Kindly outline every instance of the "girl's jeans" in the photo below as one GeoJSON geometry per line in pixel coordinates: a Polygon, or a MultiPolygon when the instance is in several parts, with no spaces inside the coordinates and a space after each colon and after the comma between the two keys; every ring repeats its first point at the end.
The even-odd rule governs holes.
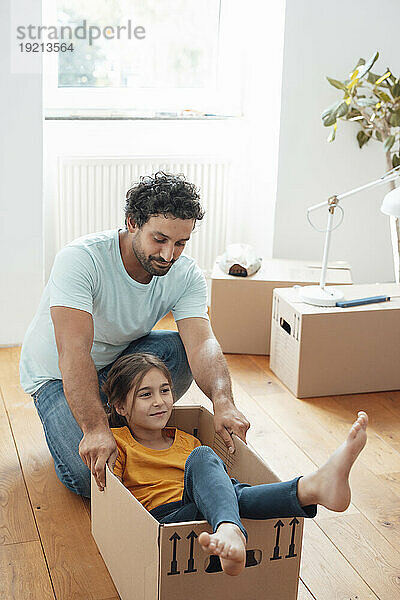
{"type": "Polygon", "coordinates": [[[184,489],[182,500],[161,505],[151,510],[150,514],[161,523],[169,523],[200,520],[207,520],[214,532],[222,522],[234,523],[239,527],[247,539],[247,533],[241,522],[241,518],[256,519],[282,518],[296,516],[313,518],[317,512],[317,505],[311,505],[301,508],[297,496],[297,486],[299,477],[287,482],[274,483],[251,486],[229,478],[224,463],[209,446],[201,446],[194,449],[186,460],[184,478],[184,489]]]}
{"type": "MultiPolygon", "coordinates": [[[[70,409],[64,394],[62,380],[49,380],[33,394],[34,403],[42,423],[48,447],[54,460],[56,474],[61,482],[69,489],[77,494],[90,498],[91,486],[91,477],[89,468],[83,462],[79,454],[79,446],[83,434],[70,409]]],[[[121,355],[143,352],[154,354],[163,360],[171,374],[175,391],[176,400],[180,398],[187,390],[193,380],[183,344],[178,332],[157,330],[139,339],[133,341],[121,355]]],[[[98,371],[100,397],[104,407],[108,400],[101,390],[102,386],[113,363],[98,371]]]]}

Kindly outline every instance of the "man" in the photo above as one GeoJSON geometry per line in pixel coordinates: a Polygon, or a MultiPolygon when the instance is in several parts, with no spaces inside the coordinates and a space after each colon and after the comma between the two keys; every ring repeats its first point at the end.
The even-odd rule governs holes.
{"type": "Polygon", "coordinates": [[[204,217],[196,188],[182,177],[160,172],[153,177],[145,177],[126,193],[125,230],[112,230],[86,236],[67,245],[57,255],[37,312],[26,333],[22,349],[20,367],[21,383],[25,391],[31,394],[43,425],[47,443],[54,460],[56,473],[62,483],[77,494],[90,498],[90,471],[94,476],[100,491],[105,487],[105,463],[112,471],[118,452],[104,409],[106,399],[101,390],[109,369],[120,355],[137,352],[148,352],[159,356],[170,370],[178,399],[186,392],[193,379],[213,403],[215,429],[222,436],[230,451],[235,451],[231,434],[236,433],[244,442],[249,423],[234,405],[229,374],[225,360],[209,324],[206,301],[207,293],[205,278],[193,259],[181,254],[198,220],[204,217]],[[179,332],[151,331],[155,324],[171,310],[179,332]]]}

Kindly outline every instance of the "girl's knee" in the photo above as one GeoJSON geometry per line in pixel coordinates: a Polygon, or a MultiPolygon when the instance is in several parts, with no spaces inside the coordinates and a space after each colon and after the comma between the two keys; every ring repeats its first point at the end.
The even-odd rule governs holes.
{"type": "Polygon", "coordinates": [[[191,460],[192,461],[200,460],[204,462],[208,461],[221,463],[224,464],[221,459],[210,446],[202,445],[195,448],[188,457],[187,461],[191,460]]]}

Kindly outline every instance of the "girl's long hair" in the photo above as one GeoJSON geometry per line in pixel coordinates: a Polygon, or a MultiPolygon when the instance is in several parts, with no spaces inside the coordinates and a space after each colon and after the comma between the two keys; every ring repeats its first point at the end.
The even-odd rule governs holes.
{"type": "Polygon", "coordinates": [[[108,404],[105,408],[110,427],[115,427],[128,426],[126,418],[118,413],[115,408],[116,406],[120,407],[125,404],[128,393],[133,389],[134,400],[145,375],[153,368],[159,369],[165,376],[170,386],[172,394],[174,395],[172,380],[171,375],[168,369],[161,359],[154,355],[147,353],[138,353],[123,356],[116,360],[109,372],[106,380],[102,387],[102,391],[107,395],[108,404]]]}

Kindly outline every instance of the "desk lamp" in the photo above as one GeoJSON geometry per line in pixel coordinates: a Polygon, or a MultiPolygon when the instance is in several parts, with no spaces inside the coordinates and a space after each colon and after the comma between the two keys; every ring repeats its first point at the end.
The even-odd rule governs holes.
{"type": "MultiPolygon", "coordinates": [[[[319,285],[301,287],[300,291],[300,297],[303,302],[319,306],[335,306],[337,302],[343,300],[345,294],[331,286],[325,287],[329,251],[332,231],[341,225],[343,218],[343,210],[339,204],[339,201],[359,192],[394,180],[400,176],[400,165],[385,173],[382,177],[374,181],[344,193],[330,197],[328,200],[312,206],[307,209],[307,217],[311,225],[315,228],[310,219],[309,215],[312,211],[328,205],[328,219],[323,256],[321,276],[319,285]],[[332,228],[334,213],[336,208],[341,209],[342,217],[338,225],[332,228]]],[[[400,217],[400,187],[392,190],[385,195],[381,208],[382,212],[390,216],[400,217]]]]}

